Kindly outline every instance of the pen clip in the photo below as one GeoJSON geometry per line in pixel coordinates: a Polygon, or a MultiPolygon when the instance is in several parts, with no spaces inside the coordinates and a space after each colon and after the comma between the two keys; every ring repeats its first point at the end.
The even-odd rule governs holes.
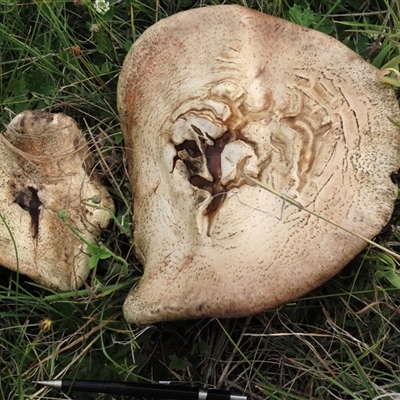
{"type": "Polygon", "coordinates": [[[166,385],[181,385],[190,384],[196,386],[200,386],[204,388],[211,389],[216,389],[216,386],[214,385],[209,384],[205,384],[199,381],[171,381],[163,380],[161,381],[157,381],[161,384],[166,385]]]}

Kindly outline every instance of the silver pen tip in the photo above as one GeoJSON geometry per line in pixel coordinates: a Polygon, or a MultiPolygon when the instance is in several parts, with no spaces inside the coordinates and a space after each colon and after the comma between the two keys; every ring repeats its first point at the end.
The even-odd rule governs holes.
{"type": "Polygon", "coordinates": [[[247,400],[247,396],[235,395],[234,394],[230,396],[230,400],[247,400]]]}

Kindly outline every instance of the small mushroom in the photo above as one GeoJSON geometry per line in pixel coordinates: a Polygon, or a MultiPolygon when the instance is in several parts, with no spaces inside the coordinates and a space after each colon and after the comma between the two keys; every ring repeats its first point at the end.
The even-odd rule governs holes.
{"type": "Polygon", "coordinates": [[[399,109],[392,88],[377,81],[375,68],[338,41],[319,32],[239,6],[215,6],[186,11],[162,20],[151,27],[136,41],[126,59],[119,79],[118,104],[122,126],[130,161],[129,170],[134,198],[134,242],[137,254],[144,266],[144,274],[139,284],[129,294],[124,305],[124,313],[128,322],[141,325],[166,320],[203,317],[242,317],[272,308],[297,298],[322,284],[343,268],[366,244],[363,240],[307,212],[305,208],[370,239],[377,235],[390,218],[398,189],[390,176],[400,168],[400,134],[387,117],[399,120],[399,109]],[[250,182],[248,177],[257,180],[284,196],[277,196],[250,182]],[[285,196],[300,205],[284,201],[285,196]]]}
{"type": "Polygon", "coordinates": [[[92,169],[88,146],[81,132],[73,119],[63,114],[53,114],[41,111],[25,111],[14,118],[1,136],[0,149],[0,240],[1,246],[0,265],[17,271],[30,277],[35,281],[47,287],[62,291],[73,290],[82,285],[89,273],[88,255],[84,241],[93,243],[110,220],[110,213],[104,207],[112,211],[114,207],[112,200],[92,169]],[[70,227],[59,217],[59,212],[63,212],[70,227]]]}

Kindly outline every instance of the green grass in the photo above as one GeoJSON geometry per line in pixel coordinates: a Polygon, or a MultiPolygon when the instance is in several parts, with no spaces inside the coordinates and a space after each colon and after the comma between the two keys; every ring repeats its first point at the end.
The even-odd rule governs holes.
{"type": "MultiPolygon", "coordinates": [[[[112,225],[104,235],[103,243],[116,257],[100,257],[85,288],[76,293],[53,293],[6,269],[0,268],[0,399],[67,399],[65,394],[35,389],[30,382],[37,379],[76,378],[136,381],[161,380],[179,380],[205,383],[223,388],[230,387],[255,399],[372,399],[385,394],[384,400],[400,398],[400,352],[400,298],[396,263],[380,252],[367,249],[338,275],[321,287],[298,301],[256,316],[237,320],[206,320],[165,323],[142,330],[125,324],[121,314],[121,306],[127,293],[140,277],[140,266],[134,258],[130,236],[129,185],[122,163],[123,145],[116,110],[116,88],[119,70],[130,46],[145,29],[165,16],[190,8],[220,1],[113,1],[106,15],[99,14],[89,0],[38,0],[26,1],[0,0],[0,123],[7,124],[14,115],[26,109],[42,109],[66,113],[76,119],[96,151],[95,143],[102,141],[101,155],[96,156],[98,170],[113,196],[117,207],[116,218],[122,226],[112,225]],[[128,272],[118,256],[127,261],[131,267],[128,272]]],[[[229,1],[248,6],[330,34],[356,51],[378,68],[399,55],[400,14],[398,1],[331,0],[291,1],[229,1]]],[[[396,207],[390,226],[376,239],[379,243],[397,250],[400,244],[398,228],[400,207],[396,207]]],[[[111,395],[81,395],[74,398],[111,399],[111,395]]]]}

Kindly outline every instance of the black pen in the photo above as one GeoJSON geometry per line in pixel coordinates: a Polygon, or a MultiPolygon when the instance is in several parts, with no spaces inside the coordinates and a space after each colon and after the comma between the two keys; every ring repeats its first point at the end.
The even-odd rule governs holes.
{"type": "Polygon", "coordinates": [[[97,381],[91,380],[54,380],[52,381],[34,381],[33,383],[54,388],[59,389],[65,392],[72,391],[76,391],[107,394],[122,395],[150,398],[185,400],[247,400],[247,396],[235,395],[227,391],[212,389],[196,388],[163,384],[130,383],[122,382],[97,381]]]}

